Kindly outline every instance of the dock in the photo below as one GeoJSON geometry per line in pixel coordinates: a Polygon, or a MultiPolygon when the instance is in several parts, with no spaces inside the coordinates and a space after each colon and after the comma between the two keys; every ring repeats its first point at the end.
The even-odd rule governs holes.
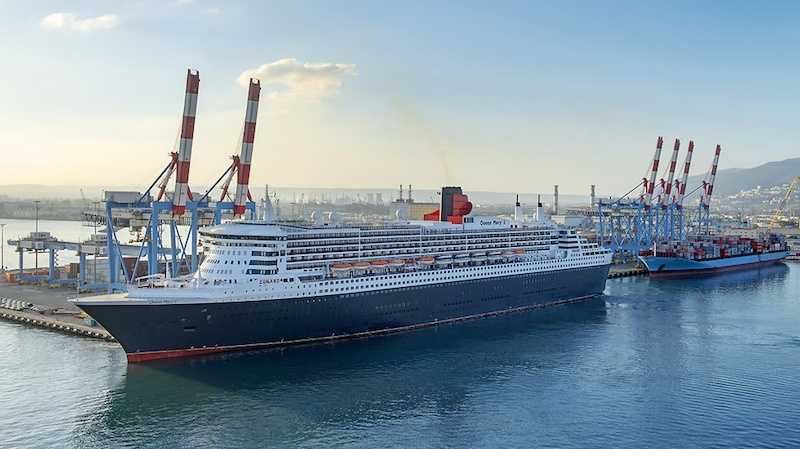
{"type": "Polygon", "coordinates": [[[624,264],[612,265],[612,266],[609,272],[608,278],[611,279],[624,277],[639,276],[647,275],[648,273],[646,269],[637,263],[628,263],[624,264]]]}
{"type": "Polygon", "coordinates": [[[0,300],[0,319],[68,334],[112,342],[116,341],[112,335],[99,325],[91,325],[79,309],[69,302],[69,299],[76,297],[77,293],[74,289],[56,288],[0,282],[0,297],[6,300],[0,300]]]}
{"type": "Polygon", "coordinates": [[[48,329],[70,334],[76,335],[108,341],[117,341],[106,330],[99,327],[91,327],[86,325],[75,323],[70,323],[61,319],[48,316],[37,312],[17,311],[0,308],[0,318],[5,320],[14,321],[29,325],[48,329]]]}

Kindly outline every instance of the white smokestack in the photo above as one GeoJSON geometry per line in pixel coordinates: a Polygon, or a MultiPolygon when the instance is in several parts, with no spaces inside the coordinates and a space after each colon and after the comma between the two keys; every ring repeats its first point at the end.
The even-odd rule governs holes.
{"type": "Polygon", "coordinates": [[[538,195],[537,201],[536,218],[537,223],[542,224],[548,223],[547,222],[547,217],[544,211],[544,209],[541,200],[541,195],[538,195]]]}
{"type": "Polygon", "coordinates": [[[514,210],[514,220],[515,222],[519,223],[521,222],[523,218],[523,214],[520,202],[519,201],[519,195],[517,193],[516,197],[516,200],[514,210]]]}

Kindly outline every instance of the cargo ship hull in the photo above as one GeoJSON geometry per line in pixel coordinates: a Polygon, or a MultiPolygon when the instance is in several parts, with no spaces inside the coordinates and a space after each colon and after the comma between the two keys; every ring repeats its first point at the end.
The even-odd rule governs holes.
{"type": "Polygon", "coordinates": [[[377,335],[583,300],[602,294],[609,271],[609,264],[588,267],[404,287],[391,289],[305,298],[293,298],[270,300],[140,304],[135,301],[120,301],[119,305],[85,303],[77,304],[107,329],[124,348],[131,362],[223,352],[248,350],[377,335]]]}
{"type": "Polygon", "coordinates": [[[659,278],[700,276],[738,270],[749,269],[761,266],[771,265],[782,261],[789,255],[788,251],[781,250],[762,253],[711,259],[698,260],[676,257],[644,256],[639,258],[646,267],[651,277],[659,278]]]}

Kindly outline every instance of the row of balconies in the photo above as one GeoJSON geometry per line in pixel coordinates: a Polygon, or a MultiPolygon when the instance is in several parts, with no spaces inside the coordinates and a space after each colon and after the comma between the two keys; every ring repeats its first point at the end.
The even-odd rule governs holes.
{"type": "MultiPolygon", "coordinates": [[[[387,246],[396,247],[410,247],[423,245],[428,246],[433,243],[442,243],[446,245],[455,243],[462,244],[490,244],[497,243],[504,244],[508,242],[517,242],[528,243],[530,239],[515,237],[510,238],[507,236],[497,239],[484,238],[478,239],[468,239],[438,240],[426,239],[422,241],[416,240],[410,240],[406,242],[390,242],[382,243],[361,241],[361,249],[373,249],[387,246]]],[[[339,242],[341,243],[330,244],[320,243],[316,245],[294,246],[289,247],[295,250],[304,249],[304,252],[329,252],[329,248],[336,249],[341,249],[358,248],[353,242],[339,242]]],[[[551,239],[542,243],[556,244],[558,239],[551,239]]]]}
{"type": "MultiPolygon", "coordinates": [[[[466,247],[462,246],[445,246],[429,248],[425,248],[423,252],[420,248],[406,249],[382,250],[363,251],[359,252],[355,251],[308,255],[301,255],[289,256],[286,263],[295,263],[305,261],[346,259],[351,258],[375,257],[398,256],[420,254],[452,253],[461,251],[488,250],[494,249],[497,250],[510,248],[508,246],[470,245],[466,247]]],[[[551,245],[522,245],[521,247],[525,249],[542,250],[548,249],[551,245]]]]}

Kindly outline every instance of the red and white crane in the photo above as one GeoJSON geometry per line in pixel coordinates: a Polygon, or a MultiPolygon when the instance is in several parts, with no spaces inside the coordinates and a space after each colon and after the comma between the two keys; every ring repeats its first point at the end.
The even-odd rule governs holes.
{"type": "Polygon", "coordinates": [[[252,200],[249,190],[249,179],[257,120],[258,108],[261,88],[260,81],[251,78],[249,84],[240,155],[232,157],[232,163],[228,170],[228,175],[222,187],[220,201],[224,201],[228,195],[229,187],[234,175],[236,175],[237,182],[233,200],[233,216],[241,216],[246,211],[246,202],[252,200]]]}
{"type": "Polygon", "coordinates": [[[257,118],[261,87],[259,81],[251,78],[249,83],[247,104],[244,125],[241,150],[239,158],[239,166],[237,172],[237,184],[234,199],[234,207],[233,214],[240,217],[245,211],[245,204],[247,200],[251,200],[249,189],[249,180],[257,118]]]}
{"type": "Polygon", "coordinates": [[[182,216],[185,212],[187,201],[192,198],[188,183],[196,112],[197,106],[197,99],[199,87],[199,72],[188,69],[187,74],[184,105],[179,147],[177,158],[174,171],[176,172],[175,187],[172,204],[172,210],[173,216],[182,216]]]}
{"type": "Polygon", "coordinates": [[[711,169],[706,181],[703,181],[701,200],[701,205],[707,209],[710,205],[710,201],[713,191],[719,158],[721,150],[721,145],[716,145],[715,153],[711,169]]]}
{"type": "Polygon", "coordinates": [[[680,145],[680,140],[676,138],[674,144],[673,150],[670,161],[667,178],[665,181],[662,177],[661,181],[660,179],[661,191],[658,198],[658,202],[661,207],[666,207],[670,198],[674,176],[680,145]]]}
{"type": "Polygon", "coordinates": [[[644,202],[645,208],[649,208],[652,204],[652,200],[658,169],[663,142],[663,139],[660,135],[657,140],[657,144],[652,163],[649,178],[643,178],[643,193],[642,198],[644,202]]]}
{"type": "Polygon", "coordinates": [[[694,147],[694,142],[689,140],[688,151],[685,159],[683,171],[681,179],[675,181],[676,194],[673,201],[678,208],[682,208],[682,202],[685,194],[691,163],[694,147]]]}

